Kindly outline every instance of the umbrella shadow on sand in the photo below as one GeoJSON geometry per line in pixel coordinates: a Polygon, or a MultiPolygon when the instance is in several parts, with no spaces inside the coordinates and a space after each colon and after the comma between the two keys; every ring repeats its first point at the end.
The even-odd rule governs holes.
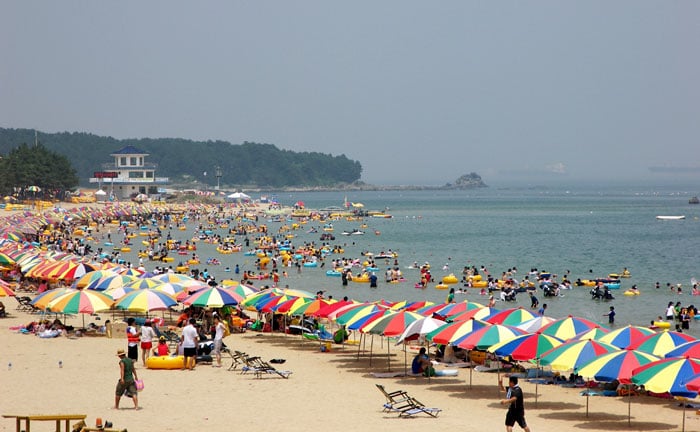
{"type": "Polygon", "coordinates": [[[583,429],[608,430],[675,430],[678,426],[674,424],[655,422],[637,422],[633,421],[629,425],[627,415],[601,412],[591,412],[587,419],[584,412],[578,411],[556,411],[538,414],[538,416],[545,419],[562,420],[567,422],[577,428],[583,429]]]}

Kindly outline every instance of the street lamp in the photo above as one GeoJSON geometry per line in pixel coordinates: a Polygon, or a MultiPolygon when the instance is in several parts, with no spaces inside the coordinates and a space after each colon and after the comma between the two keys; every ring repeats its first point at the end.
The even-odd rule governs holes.
{"type": "Polygon", "coordinates": [[[217,165],[215,168],[215,175],[217,179],[217,183],[216,190],[218,191],[220,188],[220,179],[222,176],[222,172],[221,167],[217,165]]]}

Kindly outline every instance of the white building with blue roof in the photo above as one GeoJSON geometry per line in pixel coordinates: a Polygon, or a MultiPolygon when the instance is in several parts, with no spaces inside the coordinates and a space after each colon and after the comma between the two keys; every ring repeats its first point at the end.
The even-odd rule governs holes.
{"type": "Polygon", "coordinates": [[[114,162],[102,164],[101,171],[95,171],[89,183],[96,183],[105,188],[113,199],[129,199],[141,195],[156,195],[163,186],[169,184],[169,179],[165,177],[156,177],[157,164],[146,162],[145,158],[150,154],[133,146],[127,146],[109,155],[114,158],[114,162]]]}

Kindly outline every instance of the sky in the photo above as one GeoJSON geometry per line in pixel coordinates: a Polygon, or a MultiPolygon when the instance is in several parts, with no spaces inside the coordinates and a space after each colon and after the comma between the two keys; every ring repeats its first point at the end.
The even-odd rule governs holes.
{"type": "Polygon", "coordinates": [[[362,181],[383,185],[442,185],[470,172],[479,173],[487,184],[536,184],[576,182],[683,180],[700,183],[700,54],[700,1],[616,1],[398,1],[178,1],[0,1],[0,127],[33,128],[46,132],[78,131],[119,138],[172,137],[200,140],[271,143],[284,150],[344,155],[363,164],[362,181]]]}

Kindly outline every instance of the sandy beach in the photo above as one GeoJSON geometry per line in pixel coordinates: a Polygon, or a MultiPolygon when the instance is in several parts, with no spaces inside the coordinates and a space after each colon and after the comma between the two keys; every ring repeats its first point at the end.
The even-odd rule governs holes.
{"type": "MultiPolygon", "coordinates": [[[[139,377],[145,381],[145,390],[139,395],[141,410],[134,411],[130,400],[123,398],[120,410],[113,410],[114,390],[119,374],[117,350],[126,347],[126,338],[91,337],[42,339],[10,329],[29,323],[39,317],[15,309],[17,303],[13,298],[2,297],[10,316],[0,320],[0,385],[4,391],[0,404],[0,414],[38,414],[75,413],[87,415],[87,425],[94,426],[97,417],[112,422],[117,429],[182,431],[203,429],[222,430],[234,426],[264,431],[281,430],[373,430],[402,431],[406,429],[438,428],[452,431],[467,426],[476,430],[504,430],[505,406],[500,405],[496,373],[473,372],[470,385],[469,368],[459,369],[457,377],[409,377],[375,378],[371,372],[387,372],[387,341],[375,336],[371,364],[368,343],[359,357],[357,346],[333,347],[330,352],[321,352],[319,344],[290,335],[250,332],[226,336],[225,343],[232,350],[238,350],[266,359],[286,359],[278,368],[293,371],[288,380],[272,375],[258,379],[253,375],[227,370],[232,360],[225,354],[222,369],[200,364],[195,371],[149,370],[138,365],[139,377]],[[438,419],[422,415],[405,418],[381,411],[384,398],[374,384],[383,384],[389,391],[403,389],[428,406],[442,409],[438,419]]],[[[683,414],[678,401],[647,397],[633,397],[631,407],[631,425],[627,425],[628,400],[621,397],[590,397],[588,418],[585,397],[579,395],[581,390],[550,385],[538,385],[538,401],[535,405],[535,385],[521,380],[526,402],[526,417],[532,431],[557,431],[579,429],[594,431],[624,430],[655,431],[680,430],[683,414]]],[[[404,370],[404,352],[391,342],[391,371],[404,370]]],[[[686,431],[700,430],[700,417],[692,408],[685,411],[686,431]]],[[[15,430],[14,419],[0,419],[0,431],[15,430]]],[[[32,423],[32,430],[53,430],[53,422],[32,423]]],[[[86,323],[103,324],[112,314],[101,314],[100,320],[86,316],[86,323]]],[[[81,326],[81,317],[73,317],[67,324],[81,326]]],[[[60,204],[66,209],[76,204],[60,204]]],[[[9,216],[11,212],[3,212],[0,216],[9,216]]]]}
{"type": "MultiPolygon", "coordinates": [[[[369,373],[386,371],[386,343],[375,337],[372,367],[367,353],[357,358],[356,347],[333,348],[331,352],[321,352],[318,343],[303,341],[297,336],[250,332],[230,335],[224,339],[228,347],[267,359],[281,358],[287,361],[278,368],[293,371],[289,379],[270,376],[257,379],[252,375],[227,370],[232,361],[225,356],[222,369],[200,364],[194,371],[138,369],[146,388],[140,395],[141,411],[134,411],[130,400],[123,398],[121,410],[112,409],[114,389],[119,375],[116,351],[126,346],[126,339],[94,337],[44,339],[11,331],[10,327],[27,323],[35,317],[25,313],[12,311],[13,316],[0,320],[0,366],[0,381],[4,390],[1,413],[86,413],[88,424],[93,426],[97,417],[113,422],[115,427],[131,430],[198,430],[202,428],[222,429],[233,425],[260,430],[377,430],[402,431],[406,428],[437,427],[452,430],[468,425],[478,430],[502,430],[506,408],[498,404],[496,374],[474,372],[470,389],[468,369],[460,369],[458,377],[417,378],[413,377],[375,378],[369,373]],[[376,387],[378,382],[390,390],[403,389],[428,406],[443,409],[437,419],[422,415],[406,419],[382,411],[383,397],[376,387]]],[[[632,424],[627,423],[627,398],[590,397],[589,418],[585,414],[586,397],[579,396],[580,389],[568,389],[552,385],[540,385],[537,407],[534,401],[535,385],[522,381],[528,422],[534,431],[555,431],[581,429],[594,431],[627,430],[661,431],[680,430],[682,411],[677,402],[649,397],[634,397],[631,404],[632,424]]],[[[391,358],[392,370],[403,370],[403,352],[392,345],[391,358]]],[[[700,430],[700,417],[690,410],[686,412],[686,430],[700,430]]],[[[14,420],[2,419],[0,430],[14,431],[14,420]]],[[[38,423],[32,430],[50,430],[52,423],[38,423]]],[[[11,311],[14,300],[2,298],[11,311]]]]}

